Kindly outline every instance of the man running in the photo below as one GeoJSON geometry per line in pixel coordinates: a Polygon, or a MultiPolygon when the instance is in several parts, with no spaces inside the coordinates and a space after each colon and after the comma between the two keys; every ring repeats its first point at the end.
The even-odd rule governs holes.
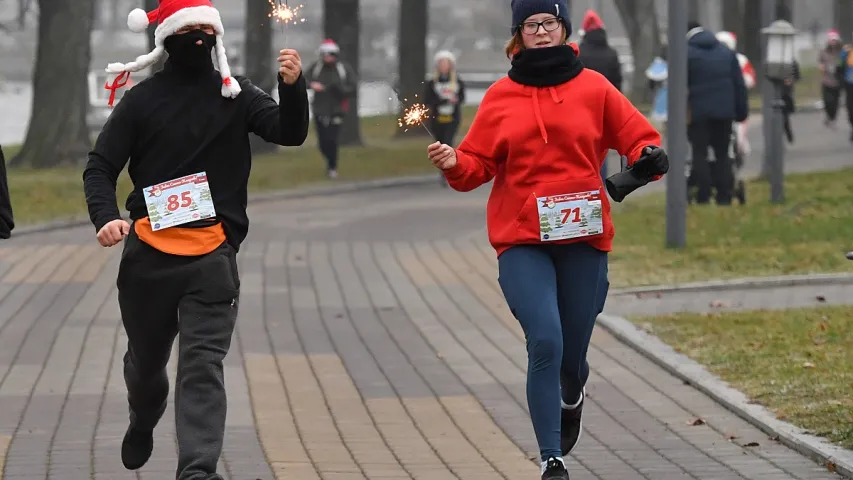
{"type": "Polygon", "coordinates": [[[159,8],[147,14],[138,8],[130,13],[127,26],[140,33],[156,20],[155,50],[127,64],[109,64],[107,71],[119,76],[107,89],[119,89],[131,74],[155,63],[167,51],[169,55],[163,70],[128,90],[108,119],[90,155],[83,176],[89,213],[101,245],[108,248],[125,240],[117,282],[122,321],[129,340],[123,368],[130,410],[130,423],[121,447],[123,465],[132,471],[145,465],[153,450],[153,431],[165,411],[169,384],[166,367],[175,337],[179,339],[177,376],[175,390],[175,416],[178,453],[177,480],[221,480],[215,469],[222,450],[226,412],[223,361],[228,352],[237,315],[240,283],[235,256],[248,231],[247,190],[251,161],[248,132],[280,145],[302,145],[308,130],[308,102],[299,53],[291,49],[280,50],[278,84],[280,104],[247,80],[232,78],[226,57],[220,15],[209,0],[161,0],[159,8]],[[128,161],[133,190],[125,203],[133,223],[129,224],[121,218],[116,202],[116,180],[128,161]]]}

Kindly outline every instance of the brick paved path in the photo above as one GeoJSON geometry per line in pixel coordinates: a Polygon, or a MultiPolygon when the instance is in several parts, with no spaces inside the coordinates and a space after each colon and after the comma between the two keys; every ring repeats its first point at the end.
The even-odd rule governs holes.
{"type": "MultiPolygon", "coordinates": [[[[485,191],[465,195],[425,186],[271,203],[252,208],[253,229],[239,256],[242,279],[241,311],[233,347],[225,365],[229,405],[226,445],[220,468],[231,479],[337,479],[538,479],[536,447],[525,404],[525,349],[520,329],[505,307],[497,285],[494,255],[482,237],[485,191]]],[[[9,240],[0,246],[0,472],[3,479],[174,479],[175,451],[171,409],[157,430],[154,457],[138,474],[123,471],[119,458],[120,441],[127,424],[127,409],[120,367],[125,341],[120,324],[114,283],[119,250],[97,248],[90,227],[9,240]]],[[[587,431],[570,464],[573,479],[828,479],[836,477],[757,431],[599,329],[588,354],[593,370],[588,386],[587,431]],[[688,426],[695,416],[707,419],[708,425],[688,426]]],[[[608,310],[619,312],[634,300],[616,296],[608,310]]]]}

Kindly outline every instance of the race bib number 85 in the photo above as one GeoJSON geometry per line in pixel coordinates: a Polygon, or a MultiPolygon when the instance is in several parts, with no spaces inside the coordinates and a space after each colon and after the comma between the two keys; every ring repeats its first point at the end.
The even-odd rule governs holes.
{"type": "Polygon", "coordinates": [[[206,172],[201,172],[147,187],[144,191],[145,199],[152,230],[156,231],[216,216],[206,172]]]}

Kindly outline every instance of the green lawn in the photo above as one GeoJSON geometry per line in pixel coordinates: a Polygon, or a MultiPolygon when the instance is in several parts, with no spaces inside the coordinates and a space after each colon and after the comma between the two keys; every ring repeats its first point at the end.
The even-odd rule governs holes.
{"type": "Polygon", "coordinates": [[[786,203],[782,205],[769,204],[769,186],[765,182],[754,181],[747,184],[749,203],[722,208],[711,205],[689,207],[687,218],[687,247],[680,250],[665,249],[665,195],[657,194],[628,200],[613,212],[616,234],[614,249],[610,257],[610,275],[612,284],[617,287],[673,283],[765,275],[800,274],[816,272],[853,272],[853,263],[845,259],[844,254],[853,248],[853,168],[841,171],[787,176],[786,182],[786,203]]]}
{"type": "Polygon", "coordinates": [[[638,324],[680,352],[703,364],[711,371],[758,403],[768,407],[781,420],[788,421],[849,449],[853,449],[853,351],[853,306],[787,310],[702,314],[679,314],[660,317],[632,319],[638,324]]]}
{"type": "MultiPolygon", "coordinates": [[[[426,157],[426,145],[432,140],[417,130],[399,134],[395,116],[380,116],[361,119],[362,133],[365,147],[342,148],[338,182],[428,173],[436,171],[426,157]]],[[[82,185],[82,168],[67,168],[45,169],[47,170],[11,169],[8,174],[16,224],[21,226],[60,218],[87,214],[82,185]]],[[[251,193],[289,188],[296,188],[331,183],[325,176],[325,164],[316,147],[313,125],[308,139],[302,147],[286,148],[275,154],[256,156],[253,161],[253,169],[249,187],[251,193]]],[[[131,184],[124,172],[118,184],[119,203],[122,207],[131,184]]],[[[465,107],[463,114],[463,124],[460,130],[460,136],[466,132],[477,108],[465,107]]],[[[7,159],[12,159],[18,147],[3,147],[7,159]]]]}

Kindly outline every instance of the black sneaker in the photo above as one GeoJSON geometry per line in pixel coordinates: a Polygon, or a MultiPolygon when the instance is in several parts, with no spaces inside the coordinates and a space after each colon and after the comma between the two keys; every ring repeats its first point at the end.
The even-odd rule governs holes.
{"type": "Polygon", "coordinates": [[[544,469],[541,478],[543,480],[570,480],[568,472],[562,460],[552,457],[547,460],[544,466],[544,469]]]}
{"type": "Polygon", "coordinates": [[[583,405],[585,398],[585,388],[581,393],[581,398],[577,406],[571,409],[566,408],[562,408],[561,415],[561,449],[563,456],[567,456],[577,445],[582,433],[582,417],[583,405]]]}
{"type": "Polygon", "coordinates": [[[121,454],[122,462],[126,469],[131,470],[137,470],[146,464],[152,454],[153,448],[153,432],[138,430],[130,426],[125,435],[122,443],[121,454]]]}

